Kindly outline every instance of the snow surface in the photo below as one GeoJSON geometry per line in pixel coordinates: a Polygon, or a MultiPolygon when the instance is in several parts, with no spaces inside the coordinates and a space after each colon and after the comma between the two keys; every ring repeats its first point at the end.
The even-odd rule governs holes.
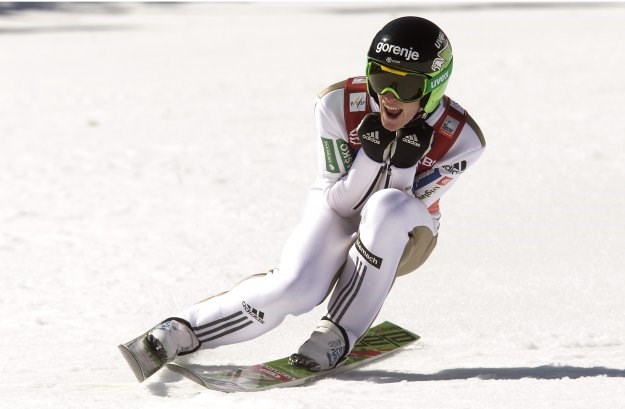
{"type": "MultiPolygon", "coordinates": [[[[625,123],[623,119],[625,6],[488,5],[326,5],[244,4],[129,5],[123,4],[4,6],[0,7],[0,322],[0,406],[4,408],[392,408],[625,408],[625,217],[625,123]],[[425,267],[397,282],[377,320],[391,320],[420,334],[423,340],[409,350],[363,369],[303,387],[231,396],[207,390],[166,370],[143,384],[138,384],[115,347],[189,304],[227,289],[241,278],[274,267],[284,240],[295,223],[316,168],[312,106],[315,94],[326,85],[363,71],[365,53],[375,32],[390,19],[409,13],[431,18],[445,29],[455,48],[455,72],[447,91],[476,117],[488,140],[487,152],[442,201],[443,223],[437,250],[425,267]]],[[[308,335],[323,311],[321,307],[304,316],[288,318],[280,328],[254,341],[196,354],[192,360],[219,366],[250,364],[291,353],[308,335]]]]}

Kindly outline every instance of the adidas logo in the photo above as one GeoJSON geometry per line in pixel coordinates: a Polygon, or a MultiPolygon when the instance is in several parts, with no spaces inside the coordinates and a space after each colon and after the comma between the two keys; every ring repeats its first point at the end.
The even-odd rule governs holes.
{"type": "Polygon", "coordinates": [[[247,313],[253,318],[255,319],[262,324],[264,324],[264,312],[258,310],[252,307],[244,301],[242,301],[242,305],[247,313]]]}
{"type": "Polygon", "coordinates": [[[371,142],[379,145],[380,143],[379,135],[379,131],[371,131],[373,132],[366,133],[362,135],[362,138],[371,142]]]}
{"type": "Polygon", "coordinates": [[[447,171],[452,174],[462,174],[465,170],[467,166],[467,162],[463,160],[462,162],[456,163],[452,165],[446,165],[442,167],[447,171]]]}
{"type": "Polygon", "coordinates": [[[420,144],[416,135],[417,134],[408,134],[410,135],[406,135],[402,138],[402,142],[408,143],[412,145],[417,147],[421,147],[421,144],[420,144]]]}

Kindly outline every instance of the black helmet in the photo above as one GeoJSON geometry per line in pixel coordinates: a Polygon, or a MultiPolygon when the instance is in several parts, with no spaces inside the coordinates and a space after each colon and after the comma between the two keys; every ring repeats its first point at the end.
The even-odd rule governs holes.
{"type": "Polygon", "coordinates": [[[422,108],[428,113],[434,110],[443,96],[452,69],[452,50],[450,42],[444,32],[436,25],[427,19],[411,16],[407,16],[393,20],[385,25],[376,35],[372,42],[367,56],[369,62],[373,62],[402,71],[423,74],[432,81],[423,89],[422,108]]]}

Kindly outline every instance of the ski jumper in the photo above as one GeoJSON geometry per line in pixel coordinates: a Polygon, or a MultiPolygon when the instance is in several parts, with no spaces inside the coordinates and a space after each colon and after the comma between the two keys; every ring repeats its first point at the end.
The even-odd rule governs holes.
{"type": "Polygon", "coordinates": [[[435,246],[440,222],[440,199],[478,159],[484,150],[485,144],[481,131],[469,114],[457,103],[446,96],[426,120],[435,132],[431,149],[414,168],[403,169],[373,161],[362,151],[355,130],[363,116],[369,112],[379,112],[379,104],[367,93],[365,77],[355,77],[329,87],[320,94],[315,105],[315,121],[317,133],[318,176],[312,187],[301,219],[285,243],[278,266],[267,273],[250,277],[226,292],[185,309],[177,316],[189,322],[200,342],[200,348],[213,348],[255,338],[278,326],[286,316],[306,313],[324,301],[331,290],[326,317],[343,328],[347,334],[350,349],[372,324],[397,276],[413,271],[425,262],[435,246]]]}

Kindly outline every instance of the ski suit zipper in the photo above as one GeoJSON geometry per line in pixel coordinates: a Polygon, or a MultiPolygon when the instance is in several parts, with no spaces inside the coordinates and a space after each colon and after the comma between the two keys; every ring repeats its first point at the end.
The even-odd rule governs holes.
{"type": "Polygon", "coordinates": [[[372,193],[384,173],[388,173],[385,180],[385,188],[388,187],[390,180],[390,173],[391,173],[389,164],[383,164],[380,168],[375,178],[372,183],[363,197],[352,209],[355,210],[362,206],[366,201],[372,193]]]}
{"type": "Polygon", "coordinates": [[[390,186],[391,172],[391,168],[390,164],[386,164],[386,178],[384,187],[385,189],[389,187],[390,186]]]}

